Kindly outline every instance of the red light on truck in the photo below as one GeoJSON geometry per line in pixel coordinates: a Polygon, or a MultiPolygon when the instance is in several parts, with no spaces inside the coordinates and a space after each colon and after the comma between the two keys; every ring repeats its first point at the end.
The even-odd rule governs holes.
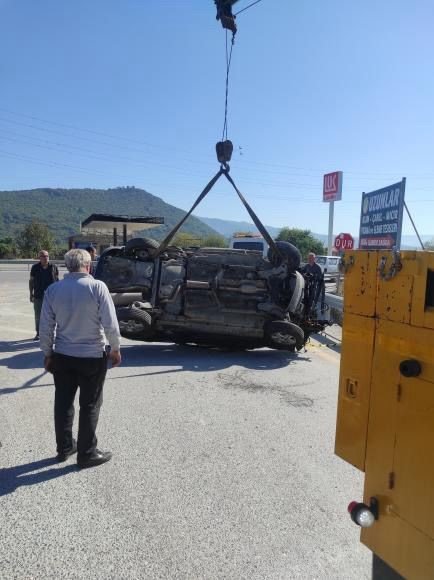
{"type": "Polygon", "coordinates": [[[363,503],[352,501],[348,506],[348,511],[354,523],[355,523],[361,527],[371,527],[375,522],[378,518],[378,502],[376,498],[371,498],[369,506],[363,503]]]}

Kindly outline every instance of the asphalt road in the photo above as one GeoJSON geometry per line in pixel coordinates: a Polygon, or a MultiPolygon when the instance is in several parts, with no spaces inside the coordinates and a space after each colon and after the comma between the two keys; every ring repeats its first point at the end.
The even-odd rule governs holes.
{"type": "Polygon", "coordinates": [[[41,370],[42,356],[33,340],[33,314],[27,291],[27,272],[1,271],[0,278],[0,575],[2,579],[277,579],[370,579],[370,553],[358,542],[358,530],[345,511],[348,501],[362,497],[362,475],[333,455],[339,354],[325,345],[315,342],[298,355],[264,349],[238,353],[162,344],[144,344],[124,341],[122,366],[109,371],[98,434],[101,448],[114,451],[113,462],[90,470],[78,471],[73,460],[56,465],[52,419],[53,391],[52,377],[41,370]]]}

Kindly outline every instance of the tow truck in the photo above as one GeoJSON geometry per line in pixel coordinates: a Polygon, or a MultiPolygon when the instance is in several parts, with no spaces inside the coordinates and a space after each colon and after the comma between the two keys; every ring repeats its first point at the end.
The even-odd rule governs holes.
{"type": "Polygon", "coordinates": [[[373,551],[373,580],[429,580],[434,578],[434,251],[370,251],[358,250],[343,253],[342,267],[345,272],[344,316],[335,450],[336,454],[365,474],[363,499],[353,499],[348,507],[350,517],[361,529],[361,542],[373,551]]]}

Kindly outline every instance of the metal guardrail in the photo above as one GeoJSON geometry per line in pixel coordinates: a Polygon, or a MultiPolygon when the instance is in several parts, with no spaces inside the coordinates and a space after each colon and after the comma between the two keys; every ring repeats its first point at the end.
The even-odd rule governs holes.
{"type": "MultiPolygon", "coordinates": [[[[0,264],[11,264],[15,265],[19,264],[28,265],[32,265],[39,262],[37,261],[39,260],[31,259],[0,259],[0,264]]],[[[59,265],[65,264],[64,260],[57,260],[49,259],[50,263],[53,263],[59,265]]]]}
{"type": "Polygon", "coordinates": [[[332,294],[326,293],[325,296],[325,301],[327,305],[331,308],[333,308],[341,312],[343,312],[343,297],[332,294]]]}
{"type": "MultiPolygon", "coordinates": [[[[30,270],[32,265],[38,263],[38,260],[26,259],[0,259],[0,270],[6,270],[8,266],[12,266],[21,265],[25,269],[30,270]]],[[[55,264],[63,269],[65,266],[64,260],[50,260],[50,263],[55,264]]]]}

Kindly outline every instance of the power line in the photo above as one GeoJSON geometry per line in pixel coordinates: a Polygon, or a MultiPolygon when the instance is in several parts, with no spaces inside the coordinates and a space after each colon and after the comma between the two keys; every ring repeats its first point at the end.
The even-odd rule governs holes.
{"type": "MultiPolygon", "coordinates": [[[[136,153],[145,154],[143,150],[125,145],[120,143],[116,144],[86,137],[79,135],[73,135],[60,131],[44,127],[38,127],[33,124],[25,123],[15,120],[0,117],[0,121],[25,127],[38,131],[46,132],[101,145],[108,147],[136,153]]],[[[312,177],[318,176],[319,180],[327,170],[323,169],[318,169],[259,161],[247,161],[244,159],[238,169],[239,170],[243,169],[243,166],[250,165],[255,167],[258,172],[258,166],[283,169],[290,173],[294,177],[294,170],[310,172],[307,174],[297,174],[297,176],[312,177]]],[[[0,109],[10,114],[37,120],[40,122],[68,128],[76,131],[80,131],[103,135],[113,139],[119,139],[151,146],[157,150],[159,146],[140,141],[112,135],[84,128],[78,128],[71,125],[50,121],[33,116],[14,112],[8,110],[0,107],[0,109]]],[[[379,178],[396,179],[396,172],[367,172],[346,170],[345,174],[350,175],[362,182],[377,180],[379,178]]],[[[411,178],[414,179],[430,180],[434,178],[434,174],[410,174],[411,178]]],[[[180,171],[176,166],[152,160],[149,162],[156,166],[166,167],[170,169],[175,168],[176,171],[180,171]]],[[[317,189],[321,188],[320,180],[316,184],[296,184],[301,187],[311,187],[317,189]]],[[[279,185],[286,187],[287,183],[279,184],[275,182],[267,182],[266,186],[279,185]]],[[[198,160],[192,160],[184,157],[183,161],[196,165],[198,160]]],[[[277,174],[272,170],[268,171],[260,168],[259,172],[277,174]]],[[[250,183],[256,183],[261,180],[260,176],[257,180],[249,180],[250,183]]],[[[358,189],[354,186],[355,190],[360,190],[366,188],[366,186],[362,186],[358,189]]],[[[285,175],[285,172],[279,172],[279,175],[285,175]]],[[[141,162],[130,160],[134,163],[139,163],[141,162]]],[[[346,192],[351,188],[346,187],[346,192]]],[[[69,145],[67,146],[72,148],[75,146],[69,145]]],[[[190,171],[189,175],[194,173],[190,171]]],[[[145,155],[149,155],[148,151],[145,155]]],[[[211,160],[211,156],[207,159],[211,160]]]]}
{"type": "MultiPolygon", "coordinates": [[[[0,107],[0,111],[19,117],[23,117],[51,125],[63,127],[78,132],[84,132],[102,136],[112,139],[120,140],[147,146],[155,149],[172,150],[183,152],[186,150],[172,147],[169,145],[157,145],[154,143],[147,142],[86,128],[82,128],[41,118],[36,116],[19,113],[0,107]]],[[[88,138],[82,136],[66,134],[62,132],[16,121],[9,119],[2,118],[1,120],[8,123],[14,123],[41,131],[45,131],[95,143],[111,147],[116,147],[137,152],[144,154],[143,150],[129,147],[120,143],[115,144],[88,138]]],[[[251,164],[255,166],[275,167],[285,169],[291,171],[295,170],[312,172],[320,175],[329,172],[330,168],[316,168],[266,162],[253,160],[251,161],[242,160],[244,164],[251,164]]],[[[396,171],[380,172],[358,171],[345,170],[345,175],[359,175],[366,178],[369,176],[375,177],[396,178],[396,171]]],[[[434,178],[434,173],[424,173],[418,174],[413,173],[413,178],[418,176],[426,179],[434,178]]],[[[207,160],[215,159],[214,155],[203,155],[207,160]]],[[[197,160],[183,158],[189,162],[197,164],[197,160]]]]}
{"type": "MultiPolygon", "coordinates": [[[[53,142],[48,141],[36,138],[19,135],[20,139],[16,139],[2,135],[0,135],[0,139],[19,144],[25,144],[44,149],[60,152],[70,153],[69,149],[72,149],[75,155],[81,156],[87,158],[95,159],[111,163],[121,160],[128,162],[147,169],[151,166],[155,165],[172,170],[170,171],[179,175],[189,177],[192,173],[180,170],[176,167],[152,161],[146,164],[138,160],[131,159],[127,157],[117,155],[113,157],[97,154],[91,150],[71,145],[53,142]],[[27,139],[42,141],[43,144],[28,141],[27,139]]],[[[202,176],[206,176],[205,172],[202,176]]],[[[10,132],[11,133],[17,135],[16,133],[10,132]]]]}
{"type": "MultiPolygon", "coordinates": [[[[129,138],[100,131],[96,131],[91,129],[79,127],[72,125],[57,122],[44,119],[31,115],[21,113],[17,113],[4,108],[0,106],[0,111],[2,111],[16,116],[23,117],[40,122],[56,126],[67,128],[67,129],[79,132],[84,132],[117,140],[121,140],[142,145],[153,148],[160,148],[162,147],[146,141],[138,140],[128,137],[129,138]]],[[[164,149],[172,149],[176,151],[183,151],[180,149],[164,145],[164,149]]]]}
{"type": "Polygon", "coordinates": [[[253,6],[259,3],[262,0],[257,0],[255,1],[246,7],[242,9],[233,15],[236,16],[237,16],[243,12],[247,10],[253,6]]]}
{"type": "Polygon", "coordinates": [[[8,151],[0,150],[0,155],[6,156],[32,163],[46,166],[72,169],[72,170],[86,173],[104,175],[102,176],[107,177],[107,175],[97,170],[89,170],[89,169],[62,163],[51,161],[42,161],[31,157],[9,152],[8,151]]]}

